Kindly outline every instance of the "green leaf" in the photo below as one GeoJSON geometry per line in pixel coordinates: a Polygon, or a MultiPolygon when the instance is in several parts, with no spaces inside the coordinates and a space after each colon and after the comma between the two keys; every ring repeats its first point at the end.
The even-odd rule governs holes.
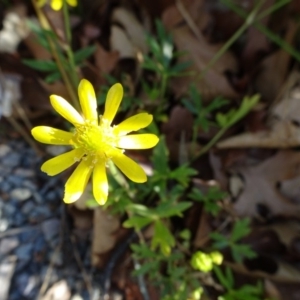
{"type": "Polygon", "coordinates": [[[74,53],[74,58],[76,65],[80,64],[83,61],[89,57],[95,52],[97,46],[93,45],[91,46],[90,46],[83,48],[79,50],[74,53]]]}
{"type": "Polygon", "coordinates": [[[53,83],[60,79],[61,77],[61,76],[60,72],[54,72],[52,73],[47,76],[46,75],[45,82],[49,83],[53,83]]]}
{"type": "Polygon", "coordinates": [[[52,61],[48,60],[37,60],[23,59],[22,62],[26,65],[36,70],[41,71],[58,71],[58,69],[56,63],[52,61]]]}
{"type": "Polygon", "coordinates": [[[252,259],[250,258],[255,258],[257,255],[251,248],[249,245],[245,244],[235,244],[231,246],[232,255],[234,260],[239,263],[245,258],[252,259]]]}
{"type": "Polygon", "coordinates": [[[160,248],[161,253],[165,255],[166,256],[170,255],[171,251],[171,249],[175,244],[175,240],[173,236],[167,227],[159,220],[157,220],[154,224],[154,234],[151,243],[151,248],[154,249],[158,247],[160,248]]]}
{"type": "Polygon", "coordinates": [[[216,274],[218,279],[223,287],[224,287],[228,290],[230,290],[232,289],[234,285],[233,276],[231,271],[229,267],[226,267],[226,270],[224,275],[220,267],[216,266],[214,266],[214,271],[216,274]]]}
{"type": "Polygon", "coordinates": [[[133,227],[138,230],[142,229],[144,227],[152,222],[153,220],[150,218],[138,216],[132,216],[123,223],[123,226],[126,228],[131,228],[133,227]]]}
{"type": "Polygon", "coordinates": [[[167,202],[168,203],[163,202],[155,210],[160,218],[168,218],[173,216],[177,216],[181,217],[182,216],[182,212],[192,206],[192,203],[190,202],[183,202],[175,203],[175,204],[167,202]]]}
{"type": "Polygon", "coordinates": [[[170,170],[169,169],[168,161],[169,157],[169,152],[166,145],[164,136],[161,136],[159,142],[156,146],[153,151],[153,154],[151,160],[153,164],[153,166],[154,172],[160,175],[163,174],[168,174],[170,170]]]}
{"type": "Polygon", "coordinates": [[[221,113],[217,113],[216,118],[217,124],[221,127],[223,128],[228,126],[229,123],[227,119],[227,116],[221,113]]]}
{"type": "Polygon", "coordinates": [[[169,176],[171,176],[169,177],[176,180],[180,183],[186,188],[189,183],[190,177],[195,175],[198,173],[195,169],[191,168],[190,168],[186,165],[181,165],[181,166],[172,171],[171,172],[169,176]]]}
{"type": "Polygon", "coordinates": [[[234,227],[231,234],[231,240],[235,242],[246,236],[250,233],[251,230],[250,225],[250,219],[244,218],[246,219],[238,220],[234,225],[234,227]]]}

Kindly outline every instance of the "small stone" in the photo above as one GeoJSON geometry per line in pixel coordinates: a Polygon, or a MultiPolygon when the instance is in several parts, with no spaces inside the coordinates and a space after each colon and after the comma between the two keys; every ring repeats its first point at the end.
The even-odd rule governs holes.
{"type": "Polygon", "coordinates": [[[66,281],[65,280],[61,280],[53,285],[47,292],[45,296],[45,299],[58,300],[69,300],[71,296],[71,292],[66,281]]]}
{"type": "Polygon", "coordinates": [[[20,187],[22,184],[24,180],[22,177],[15,175],[12,174],[7,177],[7,181],[15,187],[20,187]]]}
{"type": "Polygon", "coordinates": [[[33,201],[28,201],[22,206],[21,211],[22,213],[26,215],[30,214],[34,209],[35,209],[36,205],[33,201]]]}
{"type": "Polygon", "coordinates": [[[20,260],[27,261],[31,259],[32,255],[33,245],[31,244],[24,244],[22,245],[16,249],[15,254],[18,258],[20,260]]]}
{"type": "Polygon", "coordinates": [[[8,146],[5,144],[1,144],[0,147],[0,158],[4,157],[6,155],[13,150],[8,146]]]}
{"type": "Polygon", "coordinates": [[[24,215],[20,213],[19,213],[15,215],[11,218],[12,222],[11,220],[11,225],[15,226],[16,227],[20,227],[26,223],[27,223],[27,221],[24,215]]]}
{"type": "Polygon", "coordinates": [[[34,252],[36,253],[43,252],[47,247],[46,241],[43,234],[41,234],[43,233],[39,234],[37,238],[35,239],[34,244],[34,252]]]}
{"type": "Polygon", "coordinates": [[[5,216],[9,218],[10,217],[14,217],[17,212],[17,205],[16,207],[15,202],[12,201],[7,203],[6,204],[3,209],[5,216]]]}
{"type": "Polygon", "coordinates": [[[56,219],[45,220],[41,225],[41,227],[45,237],[46,241],[49,242],[59,235],[60,228],[61,224],[60,220],[56,219]]]}
{"type": "Polygon", "coordinates": [[[19,201],[23,201],[31,197],[32,196],[32,192],[29,189],[25,188],[16,188],[12,190],[10,194],[12,198],[19,200],[19,201]]]}
{"type": "Polygon", "coordinates": [[[9,296],[9,290],[11,282],[11,280],[15,270],[16,260],[17,258],[14,256],[9,256],[2,260],[1,259],[0,266],[0,281],[1,285],[0,292],[0,299],[10,299],[9,296]]]}
{"type": "Polygon", "coordinates": [[[5,180],[6,181],[2,181],[0,184],[0,191],[4,193],[7,193],[11,190],[12,186],[10,183],[5,180]]]}
{"type": "Polygon", "coordinates": [[[33,275],[31,276],[29,276],[26,286],[22,293],[25,296],[31,299],[33,299],[33,293],[36,288],[37,288],[38,284],[40,281],[38,277],[33,275]]]}
{"type": "Polygon", "coordinates": [[[2,164],[5,166],[14,167],[16,167],[20,165],[21,157],[18,153],[12,152],[11,152],[4,157],[6,158],[2,160],[2,164]]]}
{"type": "Polygon", "coordinates": [[[37,206],[29,215],[29,219],[30,223],[34,224],[42,222],[44,220],[49,218],[53,216],[53,214],[50,210],[48,206],[42,205],[41,206],[37,206]]]}
{"type": "Polygon", "coordinates": [[[19,246],[19,240],[16,238],[13,237],[9,238],[4,238],[1,240],[0,241],[0,256],[2,255],[6,255],[19,246]]]}
{"type": "Polygon", "coordinates": [[[7,219],[1,218],[0,221],[0,232],[3,232],[7,230],[9,226],[9,221],[7,219]]]}
{"type": "Polygon", "coordinates": [[[83,300],[85,299],[78,294],[76,294],[72,296],[71,300],[83,300]]]}
{"type": "Polygon", "coordinates": [[[51,262],[52,262],[54,266],[61,267],[63,266],[63,257],[61,252],[54,252],[52,256],[51,257],[51,262]]]}
{"type": "Polygon", "coordinates": [[[14,172],[15,175],[26,178],[31,177],[32,177],[36,174],[35,173],[33,170],[29,169],[21,168],[17,168],[14,172]]]}
{"type": "Polygon", "coordinates": [[[27,180],[27,179],[23,181],[22,184],[23,187],[26,187],[33,191],[37,190],[38,189],[36,184],[30,180],[27,180]]]}

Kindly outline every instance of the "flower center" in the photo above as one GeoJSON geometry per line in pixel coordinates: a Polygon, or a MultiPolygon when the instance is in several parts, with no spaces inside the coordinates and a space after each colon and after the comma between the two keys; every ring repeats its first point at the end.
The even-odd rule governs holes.
{"type": "Polygon", "coordinates": [[[94,125],[87,121],[81,125],[77,125],[75,129],[74,136],[72,139],[72,143],[75,148],[83,148],[85,151],[85,155],[91,157],[94,165],[99,159],[103,160],[104,159],[106,160],[111,158],[115,152],[120,150],[116,149],[117,136],[113,133],[113,129],[105,119],[102,119],[100,125],[94,125]]]}

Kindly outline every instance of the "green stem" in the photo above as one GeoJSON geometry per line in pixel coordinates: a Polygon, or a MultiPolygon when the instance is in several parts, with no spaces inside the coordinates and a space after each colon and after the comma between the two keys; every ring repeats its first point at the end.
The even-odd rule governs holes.
{"type": "Polygon", "coordinates": [[[204,77],[205,74],[219,59],[231,46],[243,33],[246,29],[252,25],[259,10],[263,4],[265,2],[262,0],[258,2],[258,3],[250,13],[243,24],[230,38],[222,47],[216,54],[212,59],[206,66],[200,75],[200,78],[204,77]]]}
{"type": "Polygon", "coordinates": [[[219,132],[208,142],[210,143],[208,143],[193,157],[192,161],[194,161],[201,156],[207,152],[208,152],[209,149],[214,146],[223,135],[225,133],[228,128],[227,126],[222,128],[221,128],[219,132]]]}
{"type": "MultiPolygon", "coordinates": [[[[272,31],[262,24],[257,21],[261,20],[261,19],[266,16],[266,12],[264,10],[257,18],[253,25],[264,34],[271,40],[287,52],[292,56],[298,61],[300,61],[300,55],[298,51],[284,40],[277,35],[272,32],[272,31]]],[[[222,0],[223,2],[227,4],[230,9],[231,9],[240,16],[244,18],[246,18],[246,12],[235,5],[230,1],[226,0],[222,0]]],[[[275,11],[275,7],[277,9],[280,7],[279,4],[284,5],[287,0],[280,2],[275,6],[275,5],[269,9],[268,10],[269,14],[275,11]]]]}
{"type": "MultiPolygon", "coordinates": [[[[48,35],[47,40],[49,44],[51,52],[61,74],[63,81],[64,81],[72,103],[76,109],[79,109],[79,104],[78,99],[73,86],[72,85],[67,73],[64,67],[61,59],[59,55],[59,51],[55,45],[55,44],[52,39],[51,39],[48,35]]],[[[36,0],[32,0],[32,3],[36,11],[38,18],[43,29],[46,30],[50,31],[52,30],[50,25],[48,21],[40,7],[37,5],[36,0]]]]}
{"type": "Polygon", "coordinates": [[[68,7],[66,0],[64,0],[63,3],[63,9],[64,21],[66,37],[67,42],[66,47],[66,52],[68,60],[70,67],[70,78],[71,76],[72,83],[76,91],[79,81],[77,74],[76,67],[76,66],[72,49],[71,47],[72,43],[72,36],[71,29],[69,12],[68,7]]]}

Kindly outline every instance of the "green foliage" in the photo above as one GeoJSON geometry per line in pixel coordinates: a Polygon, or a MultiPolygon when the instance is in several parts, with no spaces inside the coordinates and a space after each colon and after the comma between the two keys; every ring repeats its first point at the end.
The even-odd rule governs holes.
{"type": "MultiPolygon", "coordinates": [[[[224,274],[217,265],[222,264],[222,254],[217,251],[206,253],[207,250],[191,253],[192,235],[188,229],[176,228],[174,220],[182,218],[195,201],[203,203],[205,211],[213,216],[217,216],[221,209],[218,203],[226,197],[226,193],[222,192],[218,187],[210,187],[206,193],[194,188],[188,193],[191,182],[193,176],[197,175],[197,171],[186,164],[171,168],[169,162],[169,152],[164,137],[160,136],[160,141],[153,151],[151,161],[153,168],[153,175],[148,177],[148,182],[143,185],[127,182],[123,175],[113,164],[109,164],[110,173],[109,180],[110,197],[104,207],[110,208],[111,212],[122,215],[125,219],[123,226],[127,228],[133,228],[142,236],[145,229],[149,227],[154,230],[149,240],[140,239],[140,243],[131,245],[134,258],[140,262],[140,266],[134,273],[138,276],[147,276],[158,286],[163,300],[198,300],[207,292],[204,288],[205,280],[201,281],[204,277],[214,282],[211,272],[214,270],[219,281],[226,290],[225,294],[218,299],[223,300],[256,300],[261,293],[261,287],[246,285],[238,289],[234,289],[234,278],[230,269],[226,268],[224,274]]],[[[169,104],[166,96],[169,80],[173,77],[187,75],[186,70],[190,63],[177,63],[177,59],[182,53],[176,52],[171,35],[166,31],[160,21],[156,21],[156,36],[148,34],[146,38],[150,53],[143,57],[142,68],[151,74],[151,80],[140,80],[141,88],[150,101],[145,103],[134,97],[130,87],[126,85],[125,74],[121,79],[125,88],[125,93],[120,110],[130,115],[133,112],[152,105],[155,121],[165,121],[167,117],[165,110],[169,104]]],[[[231,110],[227,113],[220,113],[219,109],[228,104],[228,100],[218,97],[206,105],[195,86],[191,86],[189,93],[182,103],[194,116],[193,140],[195,144],[199,129],[207,131],[213,126],[217,125],[221,127],[220,133],[215,136],[207,146],[206,150],[210,148],[226,130],[244,117],[260,99],[257,95],[244,98],[239,108],[231,110]]],[[[55,60],[23,60],[24,64],[36,70],[47,74],[45,80],[50,83],[60,79],[64,76],[61,67],[70,75],[76,73],[76,68],[81,66],[95,52],[96,46],[89,46],[74,52],[69,45],[59,40],[54,32],[42,29],[31,21],[29,25],[37,37],[37,41],[47,50],[56,52],[55,60]]],[[[248,245],[241,244],[240,240],[250,232],[249,221],[245,219],[235,223],[228,238],[217,232],[212,232],[211,237],[214,241],[213,247],[220,250],[229,247],[235,260],[239,262],[244,258],[250,258],[256,256],[248,245]]],[[[117,82],[117,78],[107,75],[108,86],[103,86],[98,98],[98,104],[103,105],[109,86],[117,82]]],[[[99,207],[94,199],[89,199],[87,203],[88,207],[92,208],[99,207]]],[[[160,133],[154,121],[149,128],[158,135],[160,133]]],[[[76,82],[76,78],[70,76],[71,86],[76,82]]]]}
{"type": "MultiPolygon", "coordinates": [[[[45,30],[39,26],[34,22],[28,20],[28,25],[35,34],[37,38],[37,42],[49,51],[51,51],[51,47],[49,43],[50,38],[55,46],[58,55],[61,61],[63,68],[68,72],[74,72],[73,68],[82,66],[86,60],[94,53],[96,49],[95,45],[90,46],[80,49],[72,54],[75,66],[71,65],[66,57],[62,47],[59,46],[59,42],[57,37],[54,32],[49,30],[45,30]]],[[[23,59],[22,62],[26,65],[38,71],[44,72],[49,74],[45,77],[45,82],[52,83],[62,78],[57,62],[50,60],[23,59]]]]}
{"type": "Polygon", "coordinates": [[[196,188],[193,188],[189,195],[188,195],[190,199],[201,202],[204,204],[204,208],[206,212],[211,213],[214,217],[218,214],[221,209],[217,202],[227,197],[227,193],[224,192],[219,189],[219,187],[215,186],[210,186],[208,190],[206,194],[205,194],[200,190],[196,188]]]}
{"type": "Polygon", "coordinates": [[[144,60],[142,64],[143,68],[154,72],[158,74],[162,77],[168,77],[177,76],[188,67],[191,63],[182,63],[173,65],[174,58],[179,56],[179,53],[175,52],[173,43],[171,35],[167,33],[163,26],[162,22],[160,20],[156,20],[155,25],[156,23],[157,39],[155,36],[148,34],[146,40],[150,50],[150,56],[144,56],[144,60]]]}
{"type": "Polygon", "coordinates": [[[225,272],[224,274],[219,267],[215,266],[214,269],[216,275],[218,279],[222,285],[226,290],[225,294],[221,296],[218,297],[218,300],[259,300],[263,299],[263,290],[262,285],[261,283],[257,283],[257,285],[247,285],[249,284],[244,285],[239,288],[234,288],[234,283],[235,285],[234,278],[232,272],[230,268],[226,267],[225,272]]]}
{"type": "Polygon", "coordinates": [[[160,291],[161,299],[168,300],[181,300],[192,299],[199,300],[203,290],[199,285],[199,281],[193,277],[190,267],[186,262],[186,258],[182,251],[174,250],[167,256],[162,253],[155,250],[147,245],[142,243],[143,244],[135,244],[131,245],[134,258],[143,262],[138,270],[133,273],[137,276],[148,276],[160,291]],[[164,268],[164,272],[160,272],[162,268],[164,268]]]}
{"type": "Polygon", "coordinates": [[[225,105],[228,104],[228,100],[218,97],[214,99],[208,104],[206,106],[203,104],[203,100],[195,85],[191,85],[189,92],[189,98],[182,99],[182,102],[187,109],[195,116],[194,122],[194,126],[196,129],[201,128],[206,132],[208,131],[211,126],[215,125],[214,121],[210,121],[211,115],[214,112],[225,105]]]}
{"type": "Polygon", "coordinates": [[[238,109],[232,109],[228,112],[226,114],[220,113],[217,114],[216,119],[220,127],[224,128],[228,128],[230,127],[239,121],[248,114],[251,109],[257,104],[261,96],[257,95],[253,95],[255,96],[247,97],[247,96],[243,98],[242,102],[238,109]]]}
{"type": "Polygon", "coordinates": [[[213,247],[216,249],[223,249],[229,247],[231,250],[233,258],[236,262],[241,262],[245,258],[252,258],[256,257],[256,253],[252,250],[250,246],[245,244],[240,244],[241,239],[249,234],[251,229],[250,228],[250,220],[248,219],[237,220],[234,225],[233,229],[229,238],[218,232],[214,232],[209,235],[214,241],[213,247]]]}

